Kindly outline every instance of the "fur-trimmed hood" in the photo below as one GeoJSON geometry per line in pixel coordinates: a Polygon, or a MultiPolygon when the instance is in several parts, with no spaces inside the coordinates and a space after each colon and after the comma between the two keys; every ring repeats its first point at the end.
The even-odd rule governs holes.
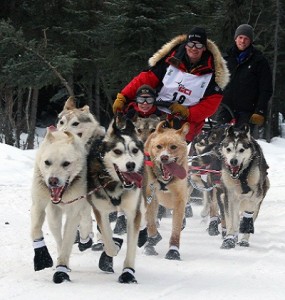
{"type": "MultiPolygon", "coordinates": [[[[225,88],[228,83],[230,78],[230,74],[225,61],[222,56],[220,51],[215,43],[207,38],[207,50],[212,53],[214,59],[215,71],[215,80],[221,89],[225,88]]],[[[180,44],[187,42],[187,34],[177,36],[170,41],[162,46],[148,61],[150,67],[155,66],[158,61],[170,54],[171,50],[180,44]]]]}

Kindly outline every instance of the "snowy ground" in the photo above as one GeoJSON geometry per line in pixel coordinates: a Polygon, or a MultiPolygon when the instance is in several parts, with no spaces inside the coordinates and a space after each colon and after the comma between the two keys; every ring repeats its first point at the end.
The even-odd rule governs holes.
{"type": "MultiPolygon", "coordinates": [[[[285,174],[285,139],[275,137],[270,144],[259,140],[270,168],[269,175],[271,186],[255,225],[255,234],[251,236],[249,248],[237,247],[233,250],[220,250],[221,236],[210,237],[206,232],[207,224],[200,217],[201,206],[193,203],[194,217],[188,218],[186,228],[182,231],[181,248],[181,261],[169,261],[163,258],[167,251],[171,222],[171,218],[164,218],[161,223],[160,231],[163,237],[157,248],[159,255],[155,257],[144,256],[138,247],[136,263],[136,276],[138,284],[123,285],[116,281],[121,272],[125,251],[125,243],[114,261],[115,274],[105,274],[98,269],[98,262],[100,253],[89,250],[82,253],[74,246],[71,261],[71,281],[57,285],[52,282],[54,267],[37,272],[33,271],[33,250],[30,235],[30,190],[35,150],[20,150],[0,143],[0,197],[1,201],[0,220],[1,241],[0,248],[0,300],[62,299],[113,299],[122,300],[191,299],[195,300],[214,299],[222,300],[227,299],[274,300],[285,299],[285,174]]],[[[45,224],[45,241],[55,262],[56,260],[56,248],[53,238],[45,224]]]]}

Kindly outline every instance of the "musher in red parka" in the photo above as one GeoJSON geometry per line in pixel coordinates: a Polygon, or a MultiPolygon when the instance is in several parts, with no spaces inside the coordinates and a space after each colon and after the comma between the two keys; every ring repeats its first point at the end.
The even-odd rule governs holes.
{"type": "Polygon", "coordinates": [[[213,41],[208,40],[204,28],[194,27],[188,35],[181,35],[176,37],[166,44],[149,59],[150,68],[140,73],[129,82],[117,96],[117,98],[114,102],[113,107],[114,114],[119,111],[123,110],[124,106],[135,99],[137,89],[143,84],[147,84],[156,89],[157,95],[157,101],[169,102],[169,108],[159,106],[160,109],[168,113],[168,120],[178,115],[181,117],[181,125],[185,122],[190,122],[190,131],[186,137],[187,142],[191,142],[196,135],[200,132],[204,124],[206,118],[211,116],[217,111],[222,99],[222,92],[229,80],[229,73],[225,62],[218,48],[213,41]]]}

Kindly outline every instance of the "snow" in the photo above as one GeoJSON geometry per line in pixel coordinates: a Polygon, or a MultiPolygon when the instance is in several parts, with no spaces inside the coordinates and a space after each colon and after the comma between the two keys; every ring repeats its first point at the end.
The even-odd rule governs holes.
{"type": "MultiPolygon", "coordinates": [[[[144,256],[141,248],[137,248],[136,269],[135,275],[139,284],[119,284],[117,280],[121,272],[126,249],[124,244],[119,254],[114,260],[115,274],[106,274],[99,270],[98,263],[100,253],[89,249],[81,253],[75,244],[71,257],[71,281],[60,284],[54,284],[52,278],[55,267],[36,272],[33,268],[33,249],[30,234],[30,189],[33,171],[34,157],[37,150],[22,150],[0,143],[0,195],[1,203],[0,218],[1,222],[0,267],[0,299],[30,300],[37,299],[97,299],[126,299],[146,300],[191,299],[195,300],[214,299],[220,300],[243,299],[261,299],[272,300],[285,299],[285,203],[285,139],[275,137],[270,144],[259,140],[270,168],[269,173],[271,187],[262,205],[260,213],[255,225],[255,234],[250,237],[250,248],[237,247],[229,250],[220,249],[222,241],[221,236],[209,236],[206,230],[208,222],[200,218],[201,205],[193,204],[194,217],[187,219],[186,227],[182,232],[180,253],[183,261],[170,261],[163,258],[168,248],[171,222],[171,218],[163,218],[159,229],[163,239],[157,246],[159,255],[154,257],[144,256]]],[[[45,240],[54,261],[56,261],[56,248],[54,240],[45,222],[44,226],[45,240]]],[[[94,222],[94,232],[96,227],[94,222]]]]}

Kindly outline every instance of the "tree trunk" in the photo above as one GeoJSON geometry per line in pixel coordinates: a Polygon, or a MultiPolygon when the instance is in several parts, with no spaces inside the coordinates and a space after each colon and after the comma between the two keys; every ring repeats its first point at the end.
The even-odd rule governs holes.
{"type": "Polygon", "coordinates": [[[31,99],[31,103],[30,110],[29,109],[25,110],[28,112],[29,110],[31,113],[30,115],[26,115],[27,119],[28,121],[29,119],[28,137],[27,138],[27,149],[34,149],[35,132],[36,126],[36,119],[38,103],[39,90],[37,88],[33,88],[35,89],[32,89],[31,99]]]}
{"type": "Polygon", "coordinates": [[[272,135],[273,130],[271,129],[276,127],[276,124],[272,124],[278,122],[278,111],[276,107],[274,112],[273,110],[273,106],[275,105],[274,101],[276,80],[277,67],[278,49],[278,43],[279,39],[278,38],[280,23],[280,4],[279,0],[276,0],[276,22],[274,36],[274,49],[273,68],[272,72],[273,88],[273,94],[268,104],[267,123],[266,122],[265,138],[268,143],[270,143],[272,136],[272,135]],[[273,118],[273,113],[276,113],[276,109],[277,111],[277,117],[273,118]]]}
{"type": "Polygon", "coordinates": [[[13,97],[13,90],[10,88],[6,88],[5,91],[5,100],[4,119],[4,124],[3,122],[4,128],[3,133],[5,137],[5,142],[6,144],[14,146],[15,141],[13,131],[14,128],[15,130],[15,126],[13,118],[13,108],[14,104],[13,97]]]}

